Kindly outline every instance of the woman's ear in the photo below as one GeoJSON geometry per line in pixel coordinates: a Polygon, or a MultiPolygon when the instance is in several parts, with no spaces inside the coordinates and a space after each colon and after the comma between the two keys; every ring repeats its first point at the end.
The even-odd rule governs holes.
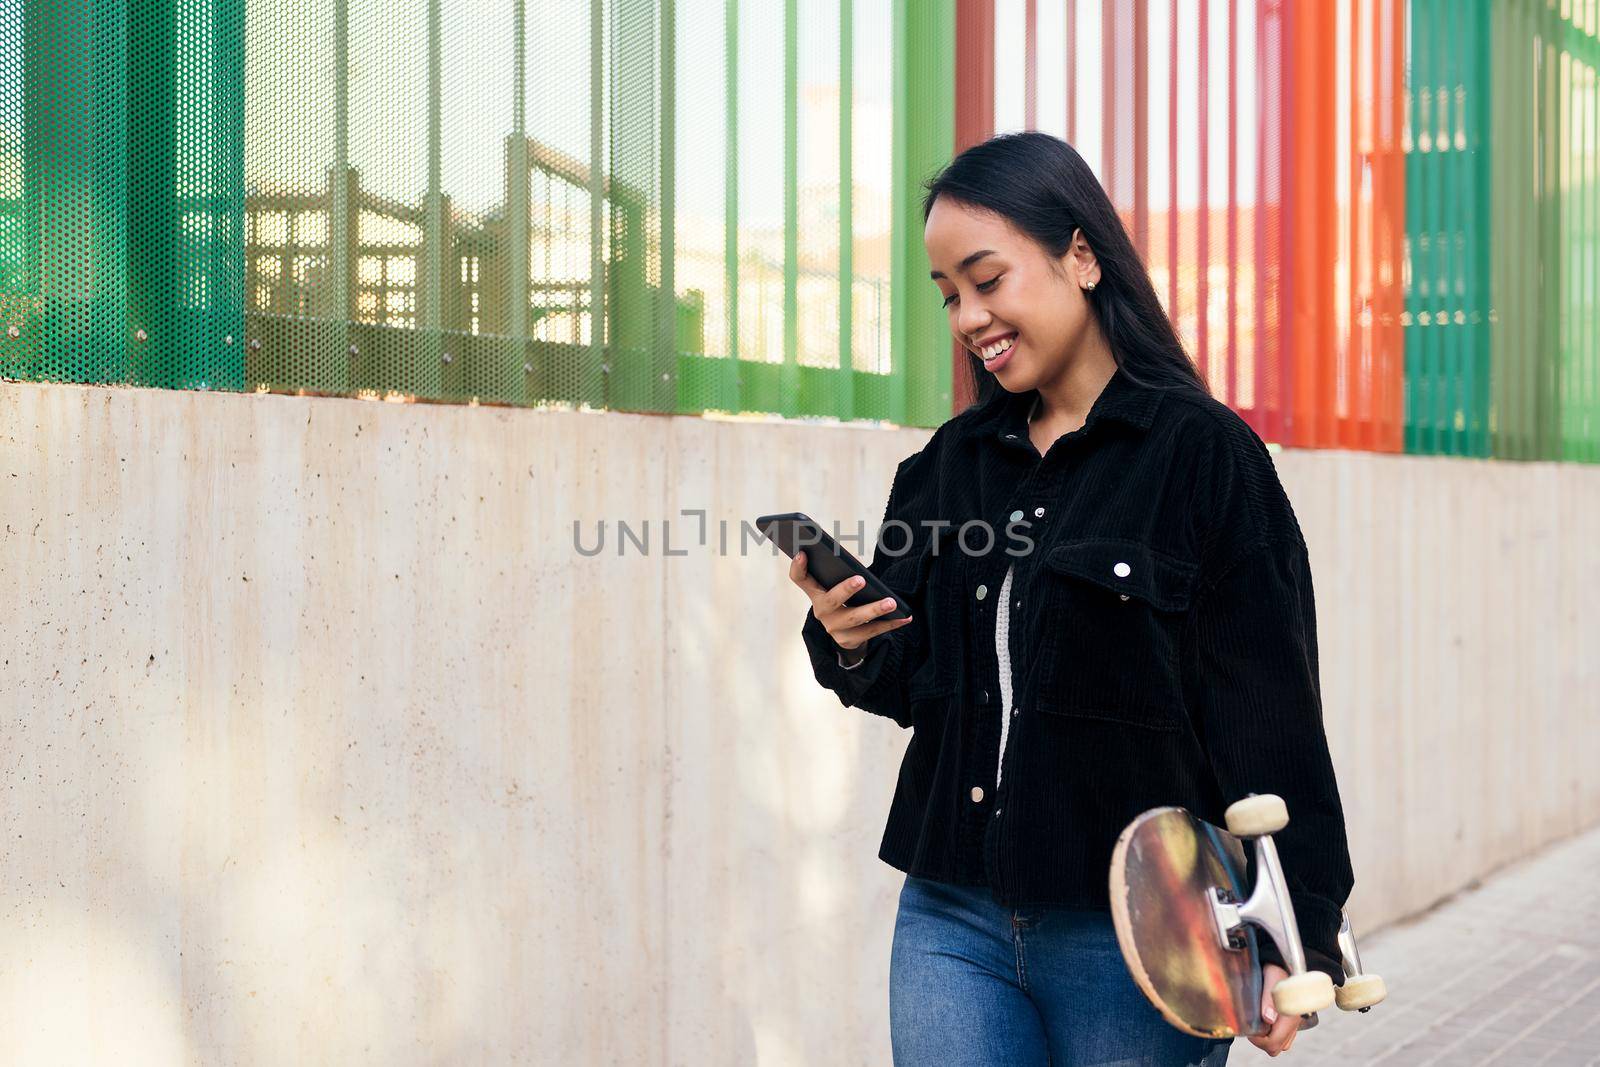
{"type": "Polygon", "coordinates": [[[1083,235],[1081,228],[1075,228],[1068,252],[1063,258],[1069,277],[1081,288],[1097,285],[1100,280],[1101,273],[1097,258],[1083,235]]]}

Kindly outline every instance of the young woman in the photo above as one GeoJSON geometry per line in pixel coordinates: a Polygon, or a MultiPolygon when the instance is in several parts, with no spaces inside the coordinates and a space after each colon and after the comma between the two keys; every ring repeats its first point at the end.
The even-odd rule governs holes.
{"type": "MultiPolygon", "coordinates": [[[[823,589],[797,553],[789,574],[812,600],[802,631],[817,678],[844,701],[912,729],[879,855],[905,873],[891,955],[890,1024],[896,1065],[1223,1064],[1229,1044],[1186,1036],[1166,1023],[1135,987],[1119,954],[1108,908],[1108,863],[1117,833],[1143,809],[1177,803],[1218,824],[1227,805],[1252,792],[1284,797],[1292,820],[1277,839],[1310,964],[1342,984],[1335,931],[1352,883],[1341,805],[1321,719],[1312,583],[1305,541],[1264,444],[1232,410],[1212,398],[1185,352],[1107,195],[1080,156],[1060,139],[1034,132],[996,137],[961,154],[926,186],[924,243],[953,336],[968,350],[978,398],[897,468],[870,568],[913,605],[909,620],[880,619],[892,602],[847,608],[854,581],[823,589]]],[[[1293,1044],[1298,1019],[1274,1015],[1268,991],[1285,973],[1266,939],[1263,1007],[1273,1030],[1252,1042],[1275,1055],[1293,1044]]]]}

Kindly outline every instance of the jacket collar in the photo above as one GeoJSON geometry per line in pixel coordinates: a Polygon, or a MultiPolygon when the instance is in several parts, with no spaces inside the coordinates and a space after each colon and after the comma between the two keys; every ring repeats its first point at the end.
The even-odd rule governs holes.
{"type": "MultiPolygon", "coordinates": [[[[1102,420],[1116,421],[1143,431],[1150,428],[1162,399],[1162,390],[1135,382],[1119,365],[1092,405],[1085,422],[1085,429],[1102,420]]],[[[983,436],[997,438],[1004,442],[1026,441],[1028,437],[1028,417],[1040,395],[1035,388],[1017,394],[1002,390],[990,402],[991,412],[981,417],[976,429],[983,436]]]]}

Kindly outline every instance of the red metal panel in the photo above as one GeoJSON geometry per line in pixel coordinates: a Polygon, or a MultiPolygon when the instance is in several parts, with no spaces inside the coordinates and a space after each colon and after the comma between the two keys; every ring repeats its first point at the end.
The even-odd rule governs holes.
{"type": "Polygon", "coordinates": [[[1117,107],[1120,94],[1126,104],[1126,95],[1118,93],[1117,76],[1119,69],[1125,65],[1123,39],[1131,39],[1131,25],[1120,35],[1119,30],[1127,20],[1124,10],[1114,3],[1103,3],[1102,8],[1102,49],[1101,124],[1103,148],[1101,181],[1113,202],[1119,206],[1131,199],[1125,192],[1126,180],[1120,180],[1125,166],[1114,135],[1119,119],[1117,107]]]}
{"type": "Polygon", "coordinates": [[[1064,80],[1065,88],[1065,129],[1067,142],[1076,146],[1077,139],[1076,120],[1077,102],[1076,79],[1072,73],[1078,69],[1076,28],[1077,24],[1077,0],[1065,0],[1065,40],[1062,61],[1066,64],[1067,76],[1064,80]]]}
{"type": "Polygon", "coordinates": [[[1166,207],[1166,237],[1168,281],[1167,304],[1168,317],[1176,323],[1181,319],[1179,280],[1181,265],[1179,246],[1181,219],[1179,203],[1179,155],[1178,136],[1179,104],[1178,100],[1179,68],[1178,34],[1179,0],[1170,0],[1169,6],[1168,63],[1168,203],[1166,207]]]}
{"type": "Polygon", "coordinates": [[[1037,96],[1039,45],[1037,31],[1037,0],[1026,0],[1025,7],[1025,128],[1029,130],[1037,130],[1037,96]]]}
{"type": "MultiPolygon", "coordinates": [[[[958,153],[989,138],[994,133],[994,51],[995,21],[993,0],[956,0],[954,150],[958,153]]],[[[967,367],[969,357],[966,349],[952,337],[951,342],[952,374],[952,412],[961,412],[977,398],[971,392],[967,367]]]]}
{"type": "Polygon", "coordinates": [[[1147,0],[1130,0],[1133,11],[1133,52],[1135,59],[1133,73],[1132,137],[1134,148],[1134,170],[1133,241],[1142,254],[1147,250],[1149,238],[1148,175],[1148,157],[1147,152],[1149,87],[1147,42],[1148,38],[1148,13],[1147,0]]]}
{"type": "Polygon", "coordinates": [[[1237,365],[1239,349],[1237,329],[1239,277],[1238,236],[1239,227],[1238,194],[1238,38],[1239,34],[1237,0],[1228,0],[1228,178],[1228,188],[1226,225],[1227,259],[1227,336],[1225,356],[1225,398],[1237,397],[1238,383],[1237,365]]]}
{"type": "Polygon", "coordinates": [[[1263,438],[1283,441],[1286,429],[1285,383],[1281,368],[1283,306],[1288,288],[1281,261],[1284,188],[1290,180],[1283,150],[1283,105],[1292,84],[1283,60],[1283,24],[1280,0],[1261,0],[1257,10],[1257,94],[1260,112],[1257,128],[1257,191],[1254,204],[1255,334],[1251,363],[1251,386],[1247,403],[1244,397],[1227,398],[1263,438]]]}
{"type": "Polygon", "coordinates": [[[955,138],[954,142],[957,153],[990,137],[994,130],[994,75],[995,25],[994,0],[956,0],[955,138]]]}
{"type": "Polygon", "coordinates": [[[1203,376],[1207,375],[1209,367],[1208,346],[1209,267],[1210,235],[1213,217],[1209,196],[1209,147],[1210,118],[1208,89],[1209,79],[1209,41],[1210,33],[1209,6],[1207,0],[1199,0],[1198,12],[1199,24],[1196,107],[1199,195],[1199,210],[1197,215],[1195,307],[1196,311],[1195,360],[1203,376]]]}

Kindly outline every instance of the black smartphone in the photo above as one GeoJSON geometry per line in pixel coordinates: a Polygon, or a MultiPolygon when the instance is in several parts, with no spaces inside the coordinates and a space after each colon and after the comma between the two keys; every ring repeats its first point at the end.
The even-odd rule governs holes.
{"type": "Polygon", "coordinates": [[[786,513],[760,516],[755,521],[757,528],[792,559],[798,551],[805,551],[807,572],[829,590],[852,575],[864,576],[865,584],[845,602],[850,606],[863,606],[888,597],[895,599],[896,607],[876,618],[883,619],[901,619],[911,616],[910,607],[875,574],[844,548],[805,513],[786,513]]]}

